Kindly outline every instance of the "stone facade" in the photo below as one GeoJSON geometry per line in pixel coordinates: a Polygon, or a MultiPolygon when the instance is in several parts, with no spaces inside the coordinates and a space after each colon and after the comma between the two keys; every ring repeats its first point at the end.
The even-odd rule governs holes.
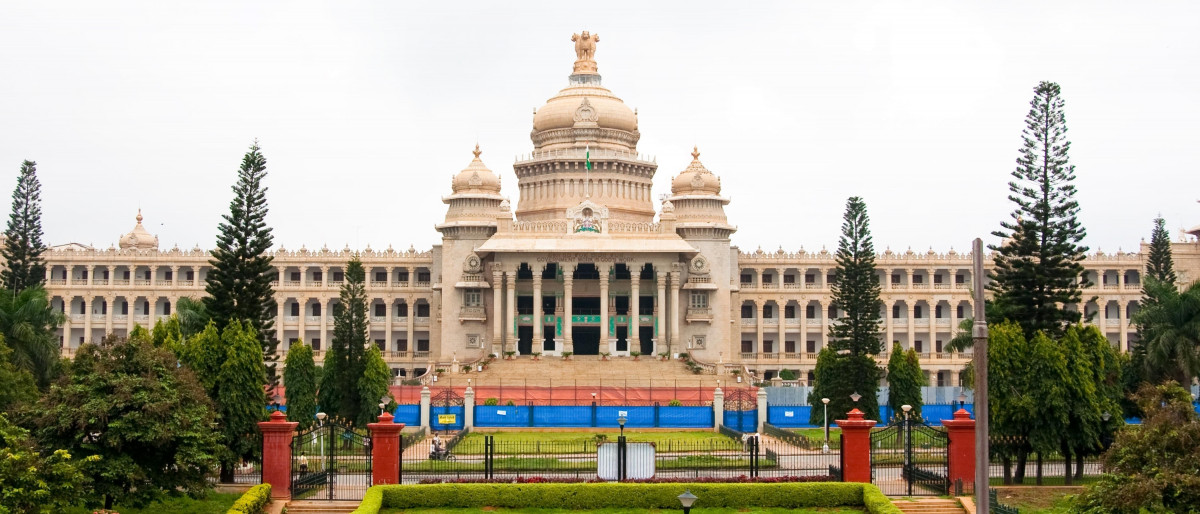
{"type": "MultiPolygon", "coordinates": [[[[695,148],[691,164],[672,179],[671,192],[656,206],[650,190],[658,164],[638,153],[637,115],[602,84],[594,59],[594,35],[564,89],[535,112],[531,137],[535,150],[513,164],[519,195],[515,208],[501,193],[501,178],[485,166],[477,145],[471,163],[453,178],[444,221],[436,226],[443,242],[428,251],[359,250],[367,275],[371,337],[397,374],[409,378],[435,368],[455,368],[494,354],[651,354],[688,352],[709,371],[745,368],[767,379],[788,368],[805,380],[827,340],[831,319],[829,278],[836,266],[832,252],[741,251],[729,241],[736,228],[727,222],[719,177],[703,165],[695,148]]],[[[63,352],[69,356],[80,344],[168,317],[178,298],[203,296],[210,255],[199,248],[162,250],[142,226],[140,211],[133,231],[121,238],[121,247],[102,250],[75,244],[57,246],[45,254],[52,305],[68,317],[61,330],[63,352]]],[[[918,350],[932,385],[958,385],[957,372],[970,357],[944,348],[961,319],[970,315],[970,254],[887,250],[877,260],[883,291],[886,339],[918,350]]],[[[282,352],[297,338],[313,344],[319,357],[332,336],[332,312],[352,249],[280,250],[273,253],[279,309],[276,326],[282,352]]],[[[1084,264],[1094,286],[1083,293],[1087,303],[1070,307],[1083,311],[1123,350],[1136,336],[1128,321],[1138,306],[1146,249],[1138,253],[1094,254],[1084,264]]],[[[1200,244],[1190,237],[1173,246],[1181,280],[1200,279],[1200,244]]]]}

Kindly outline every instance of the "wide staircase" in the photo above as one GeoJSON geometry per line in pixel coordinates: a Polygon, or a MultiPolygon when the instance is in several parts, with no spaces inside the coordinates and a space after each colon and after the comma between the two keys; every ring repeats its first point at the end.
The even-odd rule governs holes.
{"type": "Polygon", "coordinates": [[[892,502],[905,514],[964,514],[967,512],[957,499],[922,499],[920,500],[896,500],[892,502]]]}
{"type": "Polygon", "coordinates": [[[357,509],[360,502],[356,501],[319,501],[307,500],[295,501],[289,501],[286,507],[288,514],[343,514],[350,513],[357,509]]]}
{"type": "Polygon", "coordinates": [[[568,360],[561,357],[542,357],[536,360],[529,356],[521,356],[510,360],[496,359],[482,372],[475,371],[465,374],[445,376],[437,385],[463,385],[468,377],[475,385],[536,386],[606,385],[636,387],[716,387],[718,378],[727,385],[732,376],[719,377],[711,374],[694,374],[682,361],[675,359],[665,361],[656,356],[643,356],[635,360],[631,357],[610,357],[606,361],[597,356],[571,356],[568,360]]]}

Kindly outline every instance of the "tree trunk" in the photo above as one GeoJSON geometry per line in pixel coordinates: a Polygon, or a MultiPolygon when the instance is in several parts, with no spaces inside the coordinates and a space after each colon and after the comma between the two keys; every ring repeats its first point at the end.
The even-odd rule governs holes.
{"type": "Polygon", "coordinates": [[[106,494],[105,497],[104,506],[105,504],[105,510],[110,510],[113,508],[113,504],[114,500],[113,496],[111,495],[106,494]]]}
{"type": "Polygon", "coordinates": [[[222,483],[234,483],[234,468],[223,462],[221,465],[219,475],[219,481],[222,483]]]}
{"type": "Polygon", "coordinates": [[[1036,460],[1036,485],[1043,485],[1043,460],[1044,460],[1042,452],[1038,452],[1036,460]]]}
{"type": "Polygon", "coordinates": [[[1084,455],[1082,451],[1076,453],[1076,457],[1075,478],[1081,480],[1083,477],[1084,455]]]}
{"type": "Polygon", "coordinates": [[[1001,457],[1003,465],[1003,483],[1006,485],[1013,485],[1012,466],[1012,459],[1010,455],[1006,454],[1001,457]]]}
{"type": "Polygon", "coordinates": [[[1014,478],[1014,483],[1018,485],[1024,485],[1025,470],[1028,456],[1028,450],[1024,449],[1019,449],[1017,456],[1017,467],[1014,478]]]}
{"type": "Polygon", "coordinates": [[[1071,464],[1072,462],[1070,450],[1066,442],[1064,441],[1061,446],[1061,450],[1063,455],[1064,477],[1064,485],[1069,486],[1073,484],[1073,478],[1071,470],[1071,464]]]}

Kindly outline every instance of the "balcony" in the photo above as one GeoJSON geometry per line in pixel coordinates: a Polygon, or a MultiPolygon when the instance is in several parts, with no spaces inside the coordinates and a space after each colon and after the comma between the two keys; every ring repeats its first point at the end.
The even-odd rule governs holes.
{"type": "Polygon", "coordinates": [[[765,318],[763,321],[765,326],[773,326],[777,327],[779,324],[779,319],[777,318],[765,318]]]}
{"type": "Polygon", "coordinates": [[[713,317],[712,310],[711,308],[703,307],[689,307],[686,312],[686,322],[711,322],[713,317]]]}
{"type": "Polygon", "coordinates": [[[49,281],[50,285],[55,286],[66,285],[68,280],[64,279],[50,279],[49,281]]]}
{"type": "Polygon", "coordinates": [[[321,321],[321,317],[319,316],[305,316],[305,323],[308,324],[319,324],[321,321]]]}
{"type": "Polygon", "coordinates": [[[804,288],[810,290],[821,289],[822,287],[823,286],[814,282],[806,282],[804,288]]]}
{"type": "Polygon", "coordinates": [[[386,321],[386,317],[384,316],[371,316],[369,321],[373,324],[384,324],[386,321]]]}
{"type": "Polygon", "coordinates": [[[151,280],[147,279],[134,279],[134,282],[133,280],[135,286],[150,286],[151,284],[151,280]]]}
{"type": "Polygon", "coordinates": [[[1119,285],[1115,284],[1105,284],[1101,287],[1106,290],[1115,290],[1119,289],[1119,285]]]}
{"type": "Polygon", "coordinates": [[[949,327],[951,324],[951,319],[947,318],[937,318],[936,321],[937,326],[942,327],[949,327]]]}
{"type": "Polygon", "coordinates": [[[794,360],[800,358],[800,354],[796,352],[786,352],[782,355],[784,359],[794,360]]]}
{"type": "Polygon", "coordinates": [[[109,280],[107,279],[99,278],[93,280],[93,285],[100,285],[104,286],[108,285],[109,280]]]}
{"type": "Polygon", "coordinates": [[[430,326],[430,320],[429,316],[423,317],[418,316],[415,320],[415,326],[430,326]]]}
{"type": "Polygon", "coordinates": [[[129,286],[130,284],[130,280],[128,279],[114,279],[112,282],[114,286],[129,286]]]}
{"type": "Polygon", "coordinates": [[[416,288],[427,288],[431,287],[431,282],[429,281],[418,281],[414,284],[416,288]]]}
{"type": "Polygon", "coordinates": [[[409,351],[388,351],[384,353],[386,358],[391,359],[406,359],[409,355],[409,351]]]}
{"type": "Polygon", "coordinates": [[[816,360],[817,358],[818,353],[814,352],[805,352],[803,357],[807,360],[816,360]]]}
{"type": "Polygon", "coordinates": [[[92,321],[95,322],[105,322],[107,318],[106,314],[95,313],[93,314],[92,315],[92,321]]]}
{"type": "Polygon", "coordinates": [[[751,327],[756,326],[757,322],[756,318],[741,318],[741,325],[744,327],[751,327]]]}
{"type": "Polygon", "coordinates": [[[388,282],[384,281],[372,281],[367,285],[372,289],[382,289],[388,287],[388,282]]]}
{"type": "Polygon", "coordinates": [[[799,326],[800,324],[800,319],[798,318],[785,318],[786,325],[789,326],[799,326]]]}
{"type": "Polygon", "coordinates": [[[406,316],[398,316],[394,318],[394,325],[407,325],[409,318],[406,316]]]}
{"type": "Polygon", "coordinates": [[[951,289],[949,284],[941,283],[935,283],[933,286],[934,289],[943,290],[951,289]]]}
{"type": "Polygon", "coordinates": [[[124,323],[128,321],[129,316],[126,314],[114,314],[113,319],[114,323],[119,322],[124,323]]]}
{"type": "Polygon", "coordinates": [[[786,281],[783,285],[784,289],[793,290],[797,290],[802,288],[802,285],[798,283],[786,283],[786,281]]]}
{"type": "Polygon", "coordinates": [[[460,323],[468,321],[486,321],[487,319],[485,308],[482,306],[460,306],[459,319],[460,323]]]}
{"type": "Polygon", "coordinates": [[[908,322],[908,318],[892,318],[891,321],[893,327],[907,327],[909,323],[908,322]]]}
{"type": "Polygon", "coordinates": [[[914,283],[912,286],[913,289],[930,289],[930,284],[928,283],[914,283]]]}
{"type": "Polygon", "coordinates": [[[400,288],[402,288],[409,287],[409,283],[410,284],[408,280],[397,280],[392,283],[393,287],[400,288]]]}
{"type": "Polygon", "coordinates": [[[915,326],[918,327],[928,327],[929,325],[929,318],[918,318],[916,319],[915,320],[915,326]]]}
{"type": "Polygon", "coordinates": [[[746,361],[750,361],[755,360],[756,356],[755,352],[741,352],[740,355],[741,360],[746,361]]]}
{"type": "Polygon", "coordinates": [[[430,352],[426,350],[427,351],[418,351],[414,352],[414,358],[417,359],[428,359],[430,355],[430,352]]]}
{"type": "Polygon", "coordinates": [[[147,324],[150,320],[150,316],[145,314],[137,314],[139,315],[134,315],[134,319],[135,323],[143,324],[147,324]]]}
{"type": "Polygon", "coordinates": [[[822,324],[821,319],[819,318],[810,318],[806,319],[806,324],[812,326],[818,326],[822,324]]]}
{"type": "Polygon", "coordinates": [[[70,314],[69,318],[71,322],[82,322],[84,319],[84,315],[82,314],[70,314]]]}
{"type": "Polygon", "coordinates": [[[299,319],[299,316],[284,316],[284,322],[287,324],[294,324],[298,323],[299,319]]]}
{"type": "Polygon", "coordinates": [[[1105,326],[1112,327],[1120,327],[1120,318],[1105,318],[1104,321],[1105,326]]]}

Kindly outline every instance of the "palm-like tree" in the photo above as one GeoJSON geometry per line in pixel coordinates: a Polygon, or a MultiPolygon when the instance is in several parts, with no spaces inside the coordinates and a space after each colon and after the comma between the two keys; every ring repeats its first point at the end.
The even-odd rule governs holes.
{"type": "Polygon", "coordinates": [[[40,386],[45,387],[49,382],[50,376],[58,357],[59,346],[55,338],[55,331],[65,318],[62,314],[51,309],[48,295],[42,287],[34,286],[21,291],[16,294],[0,294],[0,332],[13,351],[12,360],[17,367],[30,371],[40,386]]]}
{"type": "Polygon", "coordinates": [[[176,304],[176,313],[179,319],[181,333],[184,338],[189,337],[203,331],[208,323],[210,318],[205,305],[201,300],[197,300],[190,297],[180,297],[176,304]]]}
{"type": "Polygon", "coordinates": [[[1174,285],[1147,280],[1147,295],[1155,299],[1133,316],[1133,321],[1140,327],[1143,339],[1147,372],[1152,379],[1174,379],[1183,384],[1191,384],[1192,378],[1200,374],[1200,281],[1193,283],[1181,292],[1174,285]]]}

